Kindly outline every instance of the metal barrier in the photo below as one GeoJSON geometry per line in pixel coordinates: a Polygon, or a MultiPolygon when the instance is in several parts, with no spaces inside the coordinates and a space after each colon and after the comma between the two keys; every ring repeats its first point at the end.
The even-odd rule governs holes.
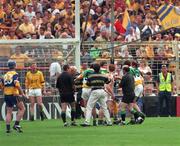
{"type": "MultiPolygon", "coordinates": [[[[144,42],[126,43],[114,42],[114,46],[115,47],[111,48],[111,42],[84,42],[83,46],[82,47],[82,51],[84,55],[82,58],[82,61],[88,63],[94,61],[99,61],[97,62],[104,61],[111,62],[113,58],[115,64],[117,64],[117,70],[121,69],[124,60],[137,60],[141,65],[141,62],[146,62],[150,68],[151,70],[151,75],[150,73],[146,73],[144,74],[145,80],[145,90],[147,89],[146,95],[149,96],[149,90],[154,89],[150,92],[156,92],[154,86],[158,74],[161,70],[161,65],[164,64],[168,65],[168,69],[173,75],[175,83],[175,91],[177,91],[173,94],[180,94],[180,42],[175,41],[169,42],[165,41],[167,42],[162,41],[158,42],[152,41],[154,42],[144,42]]],[[[151,94],[154,95],[154,93],[151,94]]]]}
{"type": "MultiPolygon", "coordinates": [[[[149,96],[150,95],[156,94],[156,90],[154,86],[157,76],[160,70],[162,64],[169,64],[169,71],[171,71],[174,77],[176,84],[176,94],[180,94],[180,58],[180,50],[179,46],[180,42],[141,42],[125,44],[121,44],[117,42],[114,43],[114,51],[112,51],[111,44],[110,42],[84,42],[81,48],[81,54],[79,54],[79,60],[81,57],[81,62],[90,63],[94,61],[105,61],[110,62],[112,55],[117,67],[116,71],[118,74],[121,72],[121,68],[124,61],[128,59],[131,60],[136,59],[140,64],[145,63],[150,67],[151,71],[144,72],[145,82],[145,94],[149,96]],[[114,54],[111,53],[114,52],[114,54]]],[[[27,44],[22,41],[21,44],[4,44],[0,43],[0,74],[4,74],[7,70],[7,62],[9,59],[13,59],[17,61],[17,71],[20,76],[20,82],[24,88],[24,80],[26,72],[29,70],[29,64],[34,61],[37,62],[39,68],[43,73],[45,77],[47,90],[49,91],[49,94],[54,94],[54,88],[51,87],[50,78],[49,67],[51,63],[58,61],[61,65],[66,62],[72,65],[74,65],[76,61],[75,58],[75,53],[76,47],[75,43],[60,43],[62,44],[54,43],[50,43],[49,45],[45,44],[37,44],[33,43],[32,45],[29,43],[27,44]],[[14,54],[19,54],[17,53],[21,54],[19,58],[14,54]]],[[[119,92],[116,94],[120,94],[119,92]]]]}

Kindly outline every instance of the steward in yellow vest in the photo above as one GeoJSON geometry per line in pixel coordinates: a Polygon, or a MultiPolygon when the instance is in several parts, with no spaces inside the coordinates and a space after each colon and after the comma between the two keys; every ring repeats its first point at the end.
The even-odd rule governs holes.
{"type": "Polygon", "coordinates": [[[172,90],[172,85],[171,84],[172,80],[171,76],[172,77],[171,73],[167,73],[166,77],[164,77],[163,73],[159,73],[159,82],[160,80],[159,85],[159,91],[166,91],[171,92],[172,90]]]}
{"type": "Polygon", "coordinates": [[[170,106],[171,102],[171,95],[173,92],[173,79],[172,74],[168,72],[167,67],[166,65],[162,65],[161,71],[163,72],[159,73],[157,82],[156,86],[158,91],[159,91],[159,115],[162,115],[163,109],[163,104],[165,100],[166,106],[166,108],[165,106],[168,116],[172,115],[171,114],[170,106]]]}

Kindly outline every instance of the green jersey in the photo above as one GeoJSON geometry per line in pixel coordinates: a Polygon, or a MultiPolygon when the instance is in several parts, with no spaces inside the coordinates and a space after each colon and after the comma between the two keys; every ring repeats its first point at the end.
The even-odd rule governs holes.
{"type": "Polygon", "coordinates": [[[134,68],[130,67],[130,72],[129,70],[130,74],[131,74],[136,77],[140,77],[141,73],[140,75],[140,72],[138,68],[134,68]]]}
{"type": "Polygon", "coordinates": [[[101,74],[108,74],[109,73],[107,69],[103,68],[101,68],[100,71],[101,74]]]}
{"type": "Polygon", "coordinates": [[[93,73],[95,71],[92,69],[86,69],[83,73],[83,78],[87,79],[89,75],[93,73]]]}

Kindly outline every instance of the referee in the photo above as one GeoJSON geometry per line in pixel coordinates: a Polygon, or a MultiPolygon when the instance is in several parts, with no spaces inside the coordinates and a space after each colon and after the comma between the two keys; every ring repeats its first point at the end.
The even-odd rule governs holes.
{"type": "Polygon", "coordinates": [[[74,91],[75,93],[75,85],[74,80],[71,74],[70,75],[71,69],[69,65],[64,65],[63,67],[63,71],[58,78],[56,84],[56,88],[58,88],[60,94],[61,106],[62,110],[61,115],[64,125],[64,127],[70,126],[69,125],[66,121],[66,110],[68,105],[72,106],[71,107],[71,126],[77,126],[75,122],[75,116],[76,112],[75,107],[76,107],[75,102],[74,91]]]}
{"type": "Polygon", "coordinates": [[[104,75],[100,73],[100,65],[96,63],[96,64],[93,65],[94,73],[91,74],[87,79],[87,85],[90,86],[91,86],[91,91],[89,99],[87,103],[86,111],[85,122],[80,126],[87,127],[85,126],[90,126],[90,121],[92,114],[92,110],[97,102],[97,100],[100,104],[103,110],[104,114],[106,118],[107,126],[112,126],[112,122],[111,121],[109,112],[107,108],[106,99],[107,94],[104,89],[104,85],[110,83],[110,80],[104,75]]]}
{"type": "Polygon", "coordinates": [[[120,86],[122,89],[123,95],[121,105],[121,125],[126,125],[125,119],[126,117],[126,108],[127,106],[129,110],[134,116],[135,120],[137,123],[141,123],[143,122],[143,118],[141,116],[140,118],[141,114],[141,113],[135,110],[134,109],[135,95],[134,88],[135,90],[135,81],[133,76],[130,72],[130,69],[128,65],[124,65],[123,68],[123,72],[124,76],[123,76],[121,81],[120,86]]]}

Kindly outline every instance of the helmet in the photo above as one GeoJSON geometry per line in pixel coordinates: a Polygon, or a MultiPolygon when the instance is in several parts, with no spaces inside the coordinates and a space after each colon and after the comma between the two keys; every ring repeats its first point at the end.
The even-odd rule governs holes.
{"type": "Polygon", "coordinates": [[[9,69],[14,69],[16,66],[16,62],[13,60],[9,60],[7,64],[8,64],[9,69]]]}

